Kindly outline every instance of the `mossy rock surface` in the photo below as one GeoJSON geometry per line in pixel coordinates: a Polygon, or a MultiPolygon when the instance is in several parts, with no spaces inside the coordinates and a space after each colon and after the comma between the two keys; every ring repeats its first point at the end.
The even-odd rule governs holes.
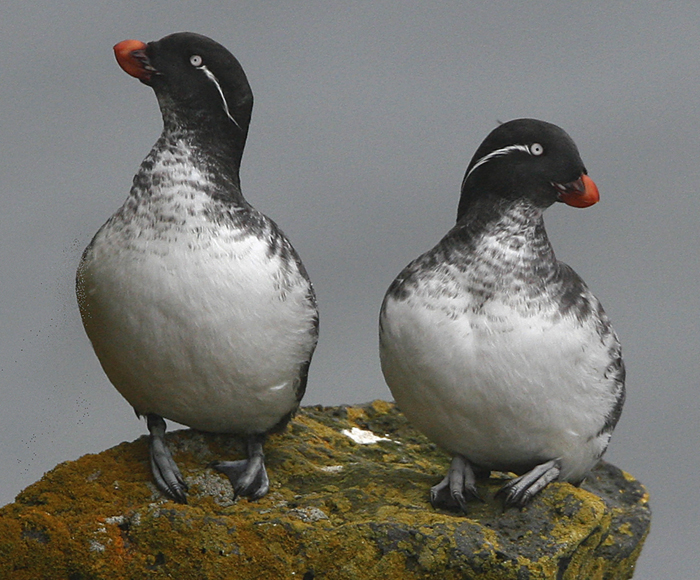
{"type": "Polygon", "coordinates": [[[650,525],[649,497],[640,483],[610,464],[601,463],[581,488],[559,483],[551,484],[526,509],[505,509],[493,496],[508,475],[496,474],[478,484],[485,503],[474,503],[466,516],[432,509],[428,500],[429,488],[442,478],[450,460],[409,425],[391,403],[378,401],[359,407],[306,407],[301,410],[285,432],[271,437],[266,446],[266,462],[271,482],[270,494],[257,502],[234,501],[228,479],[206,466],[213,460],[243,458],[243,447],[236,438],[185,430],[167,434],[171,448],[190,488],[188,506],[166,501],[151,483],[146,437],[60,465],[18,495],[15,502],[0,509],[0,578],[85,580],[123,578],[234,579],[466,579],[630,579],[650,525]],[[384,439],[360,445],[346,433],[355,427],[384,439]]]}

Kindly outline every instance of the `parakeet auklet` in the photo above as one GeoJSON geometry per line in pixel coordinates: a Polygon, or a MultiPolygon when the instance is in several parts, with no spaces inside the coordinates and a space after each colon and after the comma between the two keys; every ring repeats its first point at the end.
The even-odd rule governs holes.
{"type": "Polygon", "coordinates": [[[573,269],[556,259],[544,227],[543,211],[558,200],[576,207],[587,207],[599,201],[598,189],[588,175],[573,140],[558,126],[537,120],[519,119],[499,125],[481,144],[468,167],[462,186],[456,224],[434,248],[407,265],[388,289],[380,313],[380,353],[383,373],[400,409],[415,426],[454,458],[445,479],[431,489],[431,503],[436,507],[466,510],[468,499],[478,498],[474,476],[496,470],[519,474],[501,489],[506,505],[524,505],[553,479],[579,484],[605,451],[625,400],[624,369],[619,341],[600,303],[573,269]]]}
{"type": "Polygon", "coordinates": [[[185,503],[187,486],[163,438],[166,418],[202,431],[242,435],[247,443],[248,459],[212,464],[230,478],[236,495],[257,499],[268,493],[269,483],[264,464],[263,445],[267,434],[285,428],[304,394],[310,361],[317,342],[318,317],[314,289],[296,252],[275,223],[255,209],[242,197],[239,170],[254,100],[242,66],[226,48],[206,37],[191,33],[177,33],[147,44],[129,39],[114,46],[117,61],[124,70],[155,90],[164,122],[163,132],[136,174],[128,199],[97,233],[83,254],[77,273],[77,296],[85,328],[107,377],[140,415],[146,415],[150,438],[150,463],[158,488],[177,501],[185,503]]]}

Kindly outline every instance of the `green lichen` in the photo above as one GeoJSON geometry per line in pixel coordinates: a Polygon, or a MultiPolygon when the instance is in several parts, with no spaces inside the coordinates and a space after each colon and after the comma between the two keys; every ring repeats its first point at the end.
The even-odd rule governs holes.
{"type": "Polygon", "coordinates": [[[266,448],[266,460],[272,491],[258,502],[234,501],[226,478],[206,467],[214,459],[243,457],[242,446],[235,438],[188,431],[169,433],[169,443],[190,487],[188,506],[165,501],[152,485],[145,438],[59,465],[17,496],[16,502],[0,509],[0,577],[10,579],[195,578],[205,580],[280,578],[343,580],[375,578],[408,580],[428,578],[461,579],[605,579],[630,578],[650,524],[647,492],[636,480],[609,464],[601,464],[581,489],[565,484],[551,484],[526,509],[504,509],[493,497],[506,475],[496,474],[479,484],[485,503],[475,502],[467,516],[433,510],[427,501],[429,488],[443,476],[449,459],[409,425],[392,403],[377,401],[361,407],[303,408],[284,433],[271,437],[266,448]],[[360,446],[341,432],[354,427],[367,430],[388,440],[360,446]]]}

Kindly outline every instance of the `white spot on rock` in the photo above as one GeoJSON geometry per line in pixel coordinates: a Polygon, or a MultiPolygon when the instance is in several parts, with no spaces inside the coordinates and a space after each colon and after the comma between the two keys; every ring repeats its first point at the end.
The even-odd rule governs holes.
{"type": "Polygon", "coordinates": [[[320,470],[329,473],[338,473],[342,471],[343,471],[344,467],[343,465],[335,465],[331,466],[324,466],[320,467],[320,470]]]}
{"type": "Polygon", "coordinates": [[[356,443],[362,445],[373,444],[382,441],[392,441],[391,439],[384,437],[380,437],[374,434],[373,432],[354,427],[351,430],[345,429],[340,432],[351,439],[356,443]]]}
{"type": "Polygon", "coordinates": [[[323,511],[318,508],[314,507],[306,507],[302,508],[296,508],[289,511],[290,514],[297,517],[306,523],[312,523],[321,520],[325,520],[329,519],[327,515],[323,511]]]}

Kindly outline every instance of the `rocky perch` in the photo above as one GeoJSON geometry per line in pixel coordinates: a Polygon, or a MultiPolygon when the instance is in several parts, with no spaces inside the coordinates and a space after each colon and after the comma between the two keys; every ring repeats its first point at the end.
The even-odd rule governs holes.
{"type": "Polygon", "coordinates": [[[550,485],[526,509],[505,509],[493,496],[508,474],[497,474],[479,484],[485,503],[473,503],[468,516],[433,510],[428,501],[428,489],[443,477],[449,459],[413,429],[391,403],[378,401],[359,407],[303,407],[284,433],[271,437],[266,447],[266,461],[271,482],[270,494],[257,502],[233,501],[228,479],[206,466],[215,459],[243,457],[242,446],[235,438],[187,430],[169,433],[168,440],[190,488],[188,506],[165,500],[152,485],[145,438],[59,465],[18,495],[15,502],[0,509],[0,577],[10,579],[59,579],[79,580],[124,578],[235,579],[499,579],[630,579],[650,525],[648,494],[639,482],[610,464],[601,463],[581,488],[559,483],[550,485]]]}

